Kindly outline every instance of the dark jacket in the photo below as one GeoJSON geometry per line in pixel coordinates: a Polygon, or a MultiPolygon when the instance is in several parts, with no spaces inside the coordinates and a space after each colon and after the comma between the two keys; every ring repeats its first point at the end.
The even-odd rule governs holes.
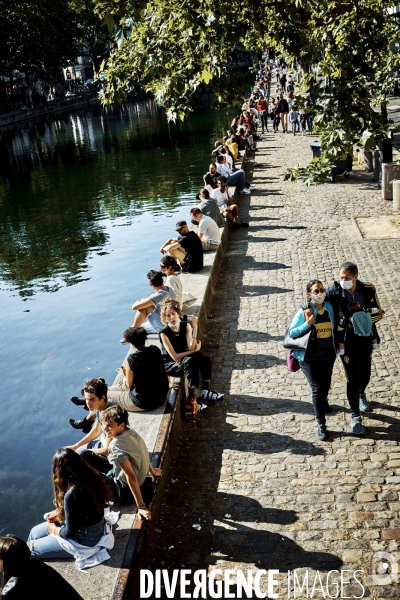
{"type": "Polygon", "coordinates": [[[276,112],[280,114],[285,113],[289,113],[289,107],[288,103],[286,99],[281,99],[276,110],[276,112]]]}
{"type": "MultiPolygon", "coordinates": [[[[339,282],[335,281],[333,286],[326,289],[326,299],[330,301],[334,309],[338,321],[344,318],[346,322],[346,325],[350,325],[350,316],[347,309],[348,302],[345,290],[341,287],[339,282]]],[[[370,283],[365,283],[357,280],[357,290],[364,298],[363,307],[365,309],[381,308],[381,306],[374,286],[370,283]]],[[[371,317],[373,325],[373,336],[377,338],[379,343],[379,336],[376,329],[375,323],[383,318],[381,314],[371,314],[371,317]]]]}
{"type": "Polygon", "coordinates": [[[10,578],[2,591],[1,598],[8,600],[26,600],[33,597],[43,600],[82,600],[84,599],[74,589],[58,572],[48,565],[34,558],[30,558],[25,568],[21,569],[21,574],[10,578]]]}

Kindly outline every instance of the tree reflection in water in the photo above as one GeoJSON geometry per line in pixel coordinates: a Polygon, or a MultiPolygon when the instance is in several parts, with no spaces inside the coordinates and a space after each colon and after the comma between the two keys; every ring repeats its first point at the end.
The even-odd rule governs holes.
{"type": "Polygon", "coordinates": [[[121,217],[130,219],[147,211],[158,213],[178,207],[191,189],[197,191],[201,183],[198,176],[192,177],[190,172],[200,158],[206,168],[210,149],[205,146],[199,154],[199,137],[210,136],[210,130],[215,129],[215,136],[220,137],[227,122],[226,113],[217,122],[212,111],[193,116],[187,123],[168,125],[164,111],[157,108],[151,99],[137,104],[127,104],[114,113],[106,114],[96,111],[66,115],[56,120],[26,124],[21,129],[3,132],[0,143],[0,279],[7,288],[17,290],[20,296],[29,297],[40,291],[55,292],[63,286],[74,285],[86,277],[90,253],[105,253],[108,240],[104,222],[121,217]]]}

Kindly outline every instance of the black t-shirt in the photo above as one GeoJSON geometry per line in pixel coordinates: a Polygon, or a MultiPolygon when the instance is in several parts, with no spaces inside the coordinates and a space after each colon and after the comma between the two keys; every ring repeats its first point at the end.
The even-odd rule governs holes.
{"type": "Polygon", "coordinates": [[[3,590],[1,597],[7,600],[24,600],[34,597],[40,598],[40,600],[67,600],[84,600],[75,589],[53,568],[45,563],[34,558],[30,558],[25,564],[20,563],[19,568],[20,572],[16,575],[10,578],[3,590]]]}
{"type": "Polygon", "coordinates": [[[178,237],[178,241],[181,246],[185,249],[186,253],[185,263],[185,267],[188,272],[195,272],[200,271],[203,267],[203,253],[202,244],[200,239],[198,235],[193,231],[189,231],[186,235],[178,237]]]}
{"type": "MultiPolygon", "coordinates": [[[[173,348],[177,354],[188,351],[187,340],[186,333],[187,335],[187,321],[181,320],[180,325],[179,331],[177,332],[172,331],[170,327],[168,326],[161,330],[160,335],[161,344],[162,342],[161,335],[162,333],[166,335],[170,342],[173,348]]],[[[172,358],[165,348],[162,343],[162,352],[164,362],[168,362],[173,360],[172,358]]]]}
{"type": "Polygon", "coordinates": [[[165,402],[167,393],[169,388],[168,380],[161,354],[160,349],[153,345],[140,349],[135,353],[129,355],[127,359],[130,368],[134,373],[134,387],[136,394],[136,400],[135,404],[140,408],[147,410],[153,410],[159,407],[165,402]]]}
{"type": "Polygon", "coordinates": [[[309,341],[305,357],[305,361],[325,360],[334,359],[335,355],[335,351],[333,341],[333,329],[329,314],[326,309],[322,309],[317,312],[315,322],[315,330],[314,339],[309,341]]]}

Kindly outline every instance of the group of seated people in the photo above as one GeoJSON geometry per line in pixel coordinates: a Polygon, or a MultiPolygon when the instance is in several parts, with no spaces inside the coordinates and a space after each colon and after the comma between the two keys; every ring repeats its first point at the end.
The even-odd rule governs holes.
{"type": "Polygon", "coordinates": [[[57,573],[39,561],[74,558],[84,549],[100,548],[106,532],[105,509],[113,502],[120,504],[136,504],[139,519],[151,519],[151,513],[148,507],[154,495],[154,479],[162,475],[161,469],[152,467],[145,441],[129,425],[129,412],[142,412],[158,409],[166,402],[169,386],[169,377],[187,377],[189,396],[184,402],[184,415],[194,417],[201,411],[207,409],[205,402],[216,402],[224,396],[211,388],[211,360],[201,353],[197,317],[183,313],[183,305],[190,296],[183,288],[180,273],[197,273],[203,268],[203,253],[216,250],[221,242],[221,229],[227,219],[232,229],[247,227],[247,223],[239,220],[239,209],[229,193],[228,186],[235,186],[239,193],[250,194],[243,169],[236,169],[235,163],[240,157],[239,148],[254,147],[251,135],[244,135],[247,145],[239,134],[231,133],[215,146],[216,159],[204,176],[204,186],[199,192],[197,205],[190,210],[191,229],[185,220],[176,224],[176,236],[162,244],[159,270],[150,270],[147,275],[152,292],[148,297],[136,301],[131,308],[135,311],[133,325],[124,331],[122,342],[131,348],[115,384],[109,387],[101,377],[86,381],[81,391],[82,398],[74,396],[70,401],[88,411],[84,418],[68,420],[74,428],[82,430],[82,437],[75,444],[58,449],[52,461],[52,476],[55,510],[44,515],[45,521],[31,529],[27,542],[13,535],[0,537],[0,572],[3,576],[1,597],[16,599],[28,597],[30,586],[45,580],[41,589],[41,599],[53,598],[54,586],[61,600],[78,600],[82,597],[57,573]],[[158,334],[160,346],[146,344],[149,332],[158,334]],[[200,375],[201,387],[196,395],[200,375]]]}

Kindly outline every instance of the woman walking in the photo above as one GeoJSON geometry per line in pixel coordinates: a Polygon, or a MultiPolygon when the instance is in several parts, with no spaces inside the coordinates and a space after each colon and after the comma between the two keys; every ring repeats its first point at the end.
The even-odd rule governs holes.
{"type": "Polygon", "coordinates": [[[334,324],[334,312],[331,304],[325,300],[326,295],[324,285],[318,280],[311,280],[306,287],[308,306],[306,310],[300,308],[293,319],[288,332],[291,338],[297,338],[305,334],[312,328],[315,329],[312,333],[306,350],[292,350],[292,354],[299,362],[300,367],[310,385],[315,416],[318,424],[317,438],[323,441],[327,439],[326,422],[326,415],[330,410],[327,398],[330,387],[333,368],[336,357],[336,352],[334,336],[335,329],[334,324]]]}
{"type": "Polygon", "coordinates": [[[289,107],[288,102],[285,98],[284,99],[282,93],[279,98],[279,103],[277,109],[277,116],[279,112],[283,130],[284,134],[288,132],[288,119],[289,107]]]}

